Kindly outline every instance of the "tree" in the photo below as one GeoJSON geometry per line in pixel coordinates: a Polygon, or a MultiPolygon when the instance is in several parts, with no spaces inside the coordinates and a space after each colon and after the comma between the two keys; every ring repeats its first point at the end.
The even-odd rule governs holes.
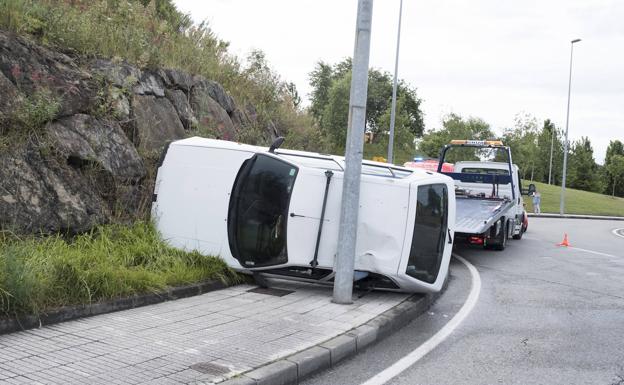
{"type": "Polygon", "coordinates": [[[562,132],[547,118],[543,124],[542,128],[537,137],[537,157],[535,165],[535,176],[534,180],[539,182],[548,183],[549,179],[551,144],[552,142],[552,168],[551,183],[556,184],[561,177],[561,170],[559,166],[562,162],[563,149],[562,132]]]}
{"type": "MultiPolygon", "coordinates": [[[[394,162],[397,164],[403,164],[404,162],[412,160],[415,152],[415,135],[411,132],[410,127],[411,119],[408,112],[409,109],[405,107],[407,98],[404,95],[397,100],[395,119],[394,152],[394,162]]],[[[387,152],[389,140],[389,136],[384,133],[380,136],[376,142],[372,143],[366,143],[364,147],[364,154],[366,158],[372,158],[375,156],[380,156],[385,157],[387,152]]],[[[391,114],[391,106],[388,106],[385,112],[379,119],[379,124],[385,127],[389,127],[391,114]]]]}
{"type": "Polygon", "coordinates": [[[322,128],[322,118],[325,108],[329,102],[329,93],[332,86],[333,78],[333,74],[332,67],[321,61],[317,63],[317,64],[314,70],[309,74],[309,83],[313,89],[310,95],[311,101],[310,112],[322,128]]]}
{"type": "MultiPolygon", "coordinates": [[[[428,131],[423,136],[418,146],[418,150],[424,155],[429,157],[436,158],[439,156],[441,148],[454,139],[466,139],[485,140],[494,138],[494,134],[489,125],[484,121],[478,118],[471,117],[466,119],[456,114],[449,114],[443,120],[441,129],[428,131]]],[[[469,154],[462,154],[458,151],[449,154],[449,161],[464,160],[478,160],[477,153],[469,154]],[[465,158],[461,160],[462,156],[468,156],[470,159],[465,158]]]]}
{"type": "Polygon", "coordinates": [[[605,167],[607,172],[611,179],[612,189],[612,196],[615,196],[616,188],[617,185],[621,185],[624,180],[624,155],[617,154],[613,154],[610,158],[609,164],[605,167]]]}
{"type": "MultiPolygon", "coordinates": [[[[348,58],[332,66],[323,62],[318,62],[314,70],[310,75],[310,83],[312,87],[310,112],[321,129],[329,134],[331,140],[336,150],[344,148],[346,137],[352,61],[348,58]]],[[[369,72],[366,120],[366,128],[373,132],[374,142],[378,143],[386,137],[389,130],[389,121],[382,121],[391,106],[392,90],[392,75],[372,68],[369,72]]],[[[402,99],[402,108],[405,120],[405,127],[415,136],[421,137],[424,127],[422,113],[420,109],[421,100],[417,97],[416,90],[408,86],[405,82],[401,81],[397,88],[397,100],[402,99]]]]}
{"type": "MultiPolygon", "coordinates": [[[[617,140],[610,141],[610,142],[606,152],[605,161],[605,169],[608,170],[612,160],[614,156],[619,155],[624,156],[624,145],[621,141],[617,140]]],[[[614,186],[614,181],[611,177],[609,179],[604,192],[607,193],[612,193],[612,195],[620,196],[624,196],[624,183],[620,183],[616,186],[614,186]]]]}
{"type": "Polygon", "coordinates": [[[329,91],[328,97],[328,101],[323,110],[321,129],[327,136],[330,141],[333,145],[335,150],[344,150],[346,143],[347,126],[348,122],[350,88],[351,78],[349,74],[333,84],[329,91]]]}
{"type": "Polygon", "coordinates": [[[295,84],[292,82],[288,82],[290,83],[285,84],[285,93],[288,98],[289,98],[292,105],[295,110],[298,110],[301,104],[301,97],[300,97],[297,89],[295,84]]]}
{"type": "Polygon", "coordinates": [[[515,124],[514,128],[505,130],[503,136],[503,142],[511,148],[513,163],[519,166],[521,178],[534,180],[536,171],[536,167],[538,163],[538,143],[539,131],[536,119],[530,115],[526,114],[518,114],[515,118],[515,124]]]}
{"type": "Polygon", "coordinates": [[[597,192],[604,191],[598,173],[599,169],[593,157],[593,149],[590,141],[588,137],[583,137],[578,141],[574,142],[569,156],[568,173],[568,178],[567,182],[570,187],[588,191],[593,191],[597,192]]]}

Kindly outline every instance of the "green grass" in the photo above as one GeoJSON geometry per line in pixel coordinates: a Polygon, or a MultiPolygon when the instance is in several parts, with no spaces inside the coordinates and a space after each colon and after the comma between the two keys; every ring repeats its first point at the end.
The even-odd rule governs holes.
{"type": "Polygon", "coordinates": [[[88,303],[140,293],[156,292],[170,286],[193,283],[216,278],[230,285],[239,281],[238,276],[219,258],[203,255],[197,252],[185,252],[166,245],[150,222],[138,222],[131,226],[117,225],[99,226],[90,233],[77,236],[69,241],[60,236],[20,238],[0,233],[0,315],[36,314],[59,306],[88,303]]]}
{"type": "MultiPolygon", "coordinates": [[[[618,216],[624,216],[624,198],[613,197],[606,195],[584,191],[566,188],[565,210],[567,214],[580,214],[595,215],[618,216]]],[[[523,187],[526,189],[529,183],[534,183],[537,189],[541,194],[541,211],[544,213],[559,213],[561,188],[557,186],[540,183],[527,181],[523,180],[523,187]]],[[[533,212],[532,197],[525,197],[524,200],[527,205],[527,211],[533,212]]]]}

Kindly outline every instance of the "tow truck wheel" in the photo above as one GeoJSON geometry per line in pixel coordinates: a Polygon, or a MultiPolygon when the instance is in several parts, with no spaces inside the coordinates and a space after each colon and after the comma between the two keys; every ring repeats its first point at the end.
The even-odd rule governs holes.
{"type": "Polygon", "coordinates": [[[506,246],[507,236],[507,222],[502,218],[497,225],[499,229],[498,233],[495,238],[491,238],[490,242],[487,242],[484,246],[484,248],[494,250],[500,251],[504,250],[506,246]]]}
{"type": "Polygon", "coordinates": [[[521,228],[518,234],[513,235],[513,239],[518,240],[522,239],[523,235],[525,231],[525,227],[523,226],[521,226],[521,228]]]}

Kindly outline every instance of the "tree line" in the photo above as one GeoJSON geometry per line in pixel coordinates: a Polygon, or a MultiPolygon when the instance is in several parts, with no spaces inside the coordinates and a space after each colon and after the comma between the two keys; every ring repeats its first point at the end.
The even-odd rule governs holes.
{"type": "MultiPolygon", "coordinates": [[[[442,147],[453,139],[500,139],[511,148],[513,162],[518,165],[522,179],[540,182],[561,185],[564,148],[564,131],[548,119],[541,122],[527,114],[519,114],[515,117],[513,127],[506,128],[501,135],[497,135],[488,123],[478,118],[450,114],[444,117],[440,128],[425,131],[422,112],[420,108],[421,102],[415,89],[402,80],[398,83],[395,134],[395,163],[401,164],[419,154],[426,157],[437,158],[442,147]]],[[[308,111],[327,143],[328,151],[339,153],[343,151],[346,139],[351,73],[351,58],[332,65],[321,61],[310,74],[310,85],[312,89],[308,111]]],[[[624,144],[619,140],[612,140],[607,150],[604,165],[596,164],[594,152],[589,136],[569,143],[566,187],[624,197],[624,144]]],[[[369,159],[375,156],[384,156],[387,151],[392,89],[392,75],[372,68],[369,72],[366,120],[366,130],[370,139],[364,146],[364,156],[369,159]]]]}
{"type": "MultiPolygon", "coordinates": [[[[544,120],[541,124],[535,118],[525,114],[516,116],[514,126],[504,130],[502,136],[494,134],[489,124],[478,118],[464,118],[455,114],[450,114],[442,121],[442,128],[425,132],[417,147],[422,154],[431,157],[437,157],[441,146],[453,139],[500,139],[511,148],[513,162],[518,165],[521,177],[526,180],[561,185],[563,174],[564,132],[548,119],[544,120]]],[[[597,164],[594,157],[594,151],[589,137],[581,137],[581,139],[570,142],[568,152],[566,186],[572,188],[617,196],[624,196],[624,146],[620,140],[612,140],[607,149],[604,166],[597,164]]]]}

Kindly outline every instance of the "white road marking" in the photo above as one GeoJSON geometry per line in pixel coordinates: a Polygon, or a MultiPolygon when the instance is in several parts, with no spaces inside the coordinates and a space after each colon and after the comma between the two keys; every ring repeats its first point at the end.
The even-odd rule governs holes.
{"type": "Polygon", "coordinates": [[[609,254],[600,252],[586,249],[575,247],[570,246],[567,248],[571,249],[589,253],[598,255],[605,256],[613,258],[622,258],[611,254],[609,254]]]}
{"type": "Polygon", "coordinates": [[[456,254],[452,255],[465,265],[469,270],[472,279],[470,292],[466,301],[457,314],[435,334],[417,348],[392,365],[365,382],[361,385],[381,385],[386,383],[410,367],[435,348],[453,333],[453,332],[464,320],[473,309],[478,300],[481,288],[481,280],[478,271],[472,264],[462,257],[456,254]]]}
{"type": "Polygon", "coordinates": [[[624,238],[624,228],[615,228],[617,229],[613,229],[612,232],[613,234],[619,237],[624,238]]]}

